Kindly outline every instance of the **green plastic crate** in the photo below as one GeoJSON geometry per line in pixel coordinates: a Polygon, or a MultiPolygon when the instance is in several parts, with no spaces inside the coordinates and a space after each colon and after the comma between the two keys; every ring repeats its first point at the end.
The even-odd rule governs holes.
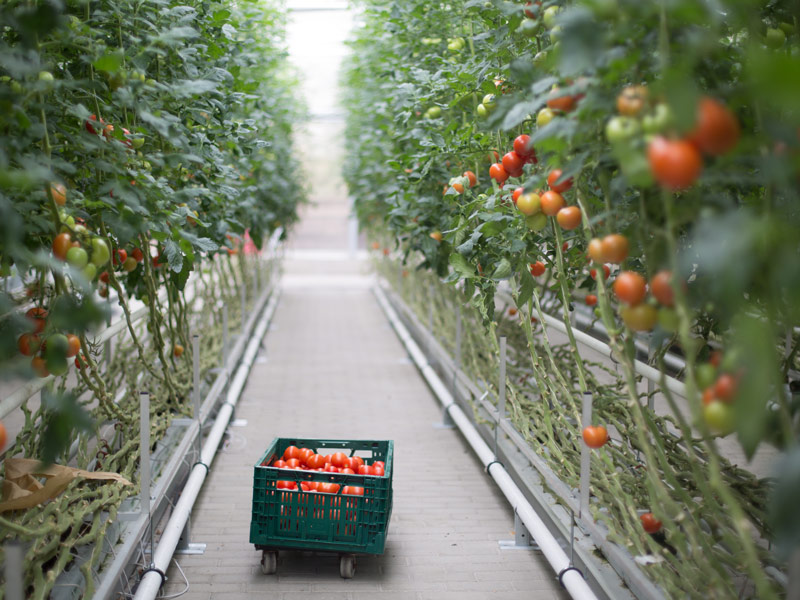
{"type": "Polygon", "coordinates": [[[276,438],[255,465],[250,540],[259,549],[298,549],[347,553],[381,554],[384,550],[392,503],[393,441],[337,440],[276,438]],[[322,455],[342,451],[350,456],[357,455],[371,463],[379,459],[385,463],[384,476],[375,476],[283,469],[266,466],[280,456],[291,445],[311,448],[322,455]],[[334,494],[297,490],[278,489],[276,483],[281,480],[299,482],[308,481],[340,483],[339,493],[334,494]],[[364,496],[344,495],[341,490],[347,485],[364,487],[364,496]]]}

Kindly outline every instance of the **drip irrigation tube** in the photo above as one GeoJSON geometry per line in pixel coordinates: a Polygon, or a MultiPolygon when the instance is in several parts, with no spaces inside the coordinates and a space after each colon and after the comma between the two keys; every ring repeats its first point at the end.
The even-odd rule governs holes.
{"type": "Polygon", "coordinates": [[[578,570],[574,568],[558,541],[551,533],[501,464],[462,410],[455,403],[454,399],[389,303],[382,289],[376,286],[373,290],[379,303],[412,359],[443,406],[462,433],[510,503],[554,570],[559,576],[560,581],[574,600],[597,600],[596,596],[578,570]]]}
{"type": "Polygon", "coordinates": [[[133,600],[155,599],[164,580],[161,573],[166,573],[194,504],[205,480],[239,397],[246,383],[249,373],[278,302],[280,292],[276,291],[270,301],[257,325],[254,333],[247,346],[241,363],[232,380],[226,399],[221,408],[201,451],[199,460],[194,466],[178,501],[153,554],[150,568],[143,574],[133,600]]]}

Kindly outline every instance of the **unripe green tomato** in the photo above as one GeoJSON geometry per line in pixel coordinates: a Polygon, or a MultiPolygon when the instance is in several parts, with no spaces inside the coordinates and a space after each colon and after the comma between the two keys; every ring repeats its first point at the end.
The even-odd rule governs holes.
{"type": "Polygon", "coordinates": [[[543,127],[551,122],[555,117],[555,113],[552,109],[548,108],[542,108],[537,115],[536,122],[538,127],[543,127]]]}
{"type": "Polygon", "coordinates": [[[704,390],[715,383],[717,370],[711,363],[702,363],[697,366],[695,370],[695,378],[699,389],[704,390]]]}
{"type": "Polygon", "coordinates": [[[552,44],[554,44],[559,41],[562,35],[563,31],[562,27],[559,25],[557,25],[551,29],[550,28],[549,35],[552,44]]]}
{"type": "Polygon", "coordinates": [[[482,98],[482,103],[490,113],[496,108],[496,98],[494,94],[487,94],[482,98]]]}
{"type": "Polygon", "coordinates": [[[41,81],[49,82],[53,82],[54,80],[54,76],[48,71],[41,71],[38,75],[38,79],[41,81]]]}
{"type": "Polygon", "coordinates": [[[714,433],[720,435],[727,435],[733,431],[734,425],[733,410],[731,406],[718,400],[714,400],[703,407],[703,417],[710,430],[714,433]]]}
{"type": "Polygon", "coordinates": [[[150,302],[150,299],[148,295],[144,295],[141,297],[141,301],[142,301],[144,305],[149,306],[150,302]]]}
{"type": "Polygon", "coordinates": [[[591,9],[597,17],[604,19],[610,19],[619,14],[619,9],[618,0],[590,0],[588,3],[591,9]]]}
{"type": "Polygon", "coordinates": [[[441,116],[442,111],[440,107],[438,106],[434,106],[430,108],[426,111],[426,115],[430,118],[437,118],[441,116]]]}
{"type": "Polygon", "coordinates": [[[608,141],[612,144],[618,143],[630,140],[640,133],[640,126],[638,121],[632,117],[622,116],[616,116],[609,120],[605,128],[605,133],[608,141]]]}
{"type": "Polygon", "coordinates": [[[523,36],[531,38],[535,37],[537,33],[539,28],[539,24],[534,20],[526,18],[527,19],[523,19],[516,31],[523,36]]]}
{"type": "Polygon", "coordinates": [[[50,373],[57,376],[62,375],[68,370],[68,363],[66,355],[69,349],[69,343],[67,338],[64,334],[58,333],[49,335],[46,341],[45,358],[47,368],[50,373]]]}
{"type": "Polygon", "coordinates": [[[539,212],[532,215],[526,217],[525,221],[528,228],[532,231],[536,232],[540,231],[546,227],[547,223],[547,217],[543,212],[539,212]]]}
{"type": "Polygon", "coordinates": [[[782,22],[777,26],[787,35],[791,35],[796,32],[796,28],[794,24],[787,22],[782,22]]]}
{"type": "Polygon", "coordinates": [[[90,263],[83,268],[82,272],[88,281],[93,281],[97,274],[97,268],[94,264],[90,263]]]}
{"type": "Polygon", "coordinates": [[[68,264],[77,269],[83,269],[89,262],[89,256],[85,249],[81,247],[71,247],[66,254],[66,259],[68,264]]]}
{"type": "Polygon", "coordinates": [[[559,6],[549,6],[544,12],[542,17],[545,25],[548,29],[552,29],[555,25],[556,17],[561,10],[559,6]]]}
{"type": "Polygon", "coordinates": [[[781,28],[768,28],[765,37],[764,42],[767,47],[774,49],[782,47],[786,40],[786,33],[781,28]]]}
{"type": "Polygon", "coordinates": [[[73,229],[76,234],[80,236],[85,236],[88,234],[88,230],[85,226],[80,224],[76,224],[73,229]]]}
{"type": "Polygon", "coordinates": [[[679,320],[676,311],[670,308],[663,307],[658,310],[658,325],[665,331],[671,333],[677,332],[679,324],[679,320]]]}
{"type": "Polygon", "coordinates": [[[479,104],[476,109],[477,113],[480,118],[484,119],[488,117],[489,112],[484,104],[479,104]]]}
{"type": "Polygon", "coordinates": [[[661,133],[670,126],[672,119],[671,112],[667,104],[659,103],[654,107],[653,112],[644,116],[642,120],[642,129],[647,134],[654,134],[661,133]]]}
{"type": "Polygon", "coordinates": [[[533,58],[533,66],[537,67],[541,66],[546,60],[548,55],[546,51],[539,51],[533,58]]]}
{"type": "Polygon", "coordinates": [[[141,148],[144,144],[145,141],[143,137],[136,137],[131,140],[132,144],[132,146],[136,149],[141,148]]]}
{"type": "Polygon", "coordinates": [[[15,94],[21,94],[23,93],[23,89],[21,85],[18,81],[14,80],[12,80],[10,84],[11,91],[15,94]]]}
{"type": "Polygon", "coordinates": [[[102,266],[109,262],[110,253],[107,245],[105,241],[99,238],[93,238],[91,242],[92,251],[91,260],[92,263],[97,266],[102,266]]]}
{"type": "Polygon", "coordinates": [[[154,79],[148,78],[145,82],[148,87],[155,87],[156,83],[156,82],[154,79]]]}

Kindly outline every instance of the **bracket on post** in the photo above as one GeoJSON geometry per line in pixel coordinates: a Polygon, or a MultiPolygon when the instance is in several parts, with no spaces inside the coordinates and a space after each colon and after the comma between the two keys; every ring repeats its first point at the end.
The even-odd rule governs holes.
{"type": "Polygon", "coordinates": [[[191,536],[191,517],[186,522],[180,536],[175,552],[176,554],[187,555],[203,555],[207,547],[207,543],[194,542],[190,542],[191,536]]]}
{"type": "Polygon", "coordinates": [[[515,509],[514,532],[515,536],[513,540],[501,540],[498,542],[500,550],[518,550],[541,551],[540,547],[535,543],[529,531],[522,522],[518,514],[515,509]]]}

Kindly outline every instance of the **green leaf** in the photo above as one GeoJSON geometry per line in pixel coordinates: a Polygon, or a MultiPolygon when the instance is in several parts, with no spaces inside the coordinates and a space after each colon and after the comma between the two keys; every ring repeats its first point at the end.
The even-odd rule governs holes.
{"type": "Polygon", "coordinates": [[[465,257],[458,253],[456,252],[450,254],[449,259],[449,263],[452,268],[464,278],[472,278],[476,277],[475,271],[471,264],[467,261],[465,257]]]}
{"type": "Polygon", "coordinates": [[[183,255],[177,243],[170,239],[168,239],[164,245],[164,255],[167,257],[169,268],[176,273],[181,271],[183,263],[183,255]]]}
{"type": "Polygon", "coordinates": [[[93,65],[97,70],[109,73],[115,73],[119,70],[123,63],[123,56],[121,52],[114,52],[112,53],[106,53],[94,62],[93,65]]]}

